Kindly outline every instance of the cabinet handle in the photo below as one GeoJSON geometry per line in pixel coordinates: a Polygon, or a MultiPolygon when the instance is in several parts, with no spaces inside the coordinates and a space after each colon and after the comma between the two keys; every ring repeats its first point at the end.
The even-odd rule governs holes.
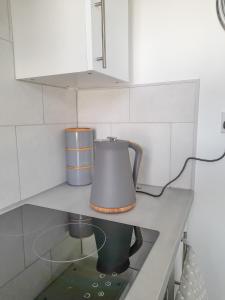
{"type": "Polygon", "coordinates": [[[96,58],[96,61],[102,61],[102,66],[105,70],[107,68],[106,55],[106,23],[105,6],[105,0],[101,0],[101,1],[94,4],[95,7],[101,7],[101,24],[102,42],[102,56],[96,58]]]}

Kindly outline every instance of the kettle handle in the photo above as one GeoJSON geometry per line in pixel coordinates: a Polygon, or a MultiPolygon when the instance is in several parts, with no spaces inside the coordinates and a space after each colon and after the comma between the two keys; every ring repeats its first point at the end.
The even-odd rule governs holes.
{"type": "Polygon", "coordinates": [[[136,239],[134,243],[130,248],[129,253],[129,257],[130,257],[136,253],[141,247],[143,243],[143,239],[140,227],[133,226],[135,227],[133,227],[135,235],[135,239],[136,239]]]}
{"type": "Polygon", "coordinates": [[[143,152],[141,147],[138,144],[130,142],[129,143],[128,147],[134,150],[135,152],[135,157],[133,169],[133,177],[134,187],[136,188],[137,181],[138,177],[138,174],[139,170],[142,157],[142,152],[143,152]]]}

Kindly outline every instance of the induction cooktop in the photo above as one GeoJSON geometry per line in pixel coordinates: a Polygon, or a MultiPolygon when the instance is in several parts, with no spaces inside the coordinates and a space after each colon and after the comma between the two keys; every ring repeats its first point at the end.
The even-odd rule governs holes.
{"type": "Polygon", "coordinates": [[[83,216],[30,205],[25,205],[0,216],[0,235],[1,239],[0,252],[6,257],[0,257],[0,265],[11,259],[10,270],[6,270],[7,275],[5,281],[0,278],[0,300],[58,300],[105,299],[109,300],[124,299],[159,235],[157,231],[147,229],[87,216],[83,216]]]}

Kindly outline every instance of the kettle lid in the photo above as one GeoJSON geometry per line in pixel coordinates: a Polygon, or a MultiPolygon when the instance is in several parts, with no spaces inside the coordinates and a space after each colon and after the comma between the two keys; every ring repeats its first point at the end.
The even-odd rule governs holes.
{"type": "Polygon", "coordinates": [[[108,137],[105,139],[97,139],[96,138],[95,143],[101,144],[99,143],[108,144],[112,144],[110,145],[115,144],[113,145],[118,144],[126,144],[129,142],[126,140],[121,140],[116,137],[108,137]]]}
{"type": "Polygon", "coordinates": [[[116,137],[109,137],[111,136],[107,137],[107,140],[111,142],[114,142],[118,140],[118,138],[116,137]]]}

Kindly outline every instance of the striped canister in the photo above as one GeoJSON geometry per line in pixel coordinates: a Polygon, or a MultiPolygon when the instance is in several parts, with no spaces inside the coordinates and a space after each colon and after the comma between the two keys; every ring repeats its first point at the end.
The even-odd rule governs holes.
{"type": "Polygon", "coordinates": [[[91,184],[92,180],[93,156],[93,142],[94,130],[90,128],[65,128],[66,144],[65,150],[66,154],[66,166],[67,182],[68,184],[77,186],[82,185],[86,185],[91,184]]]}

